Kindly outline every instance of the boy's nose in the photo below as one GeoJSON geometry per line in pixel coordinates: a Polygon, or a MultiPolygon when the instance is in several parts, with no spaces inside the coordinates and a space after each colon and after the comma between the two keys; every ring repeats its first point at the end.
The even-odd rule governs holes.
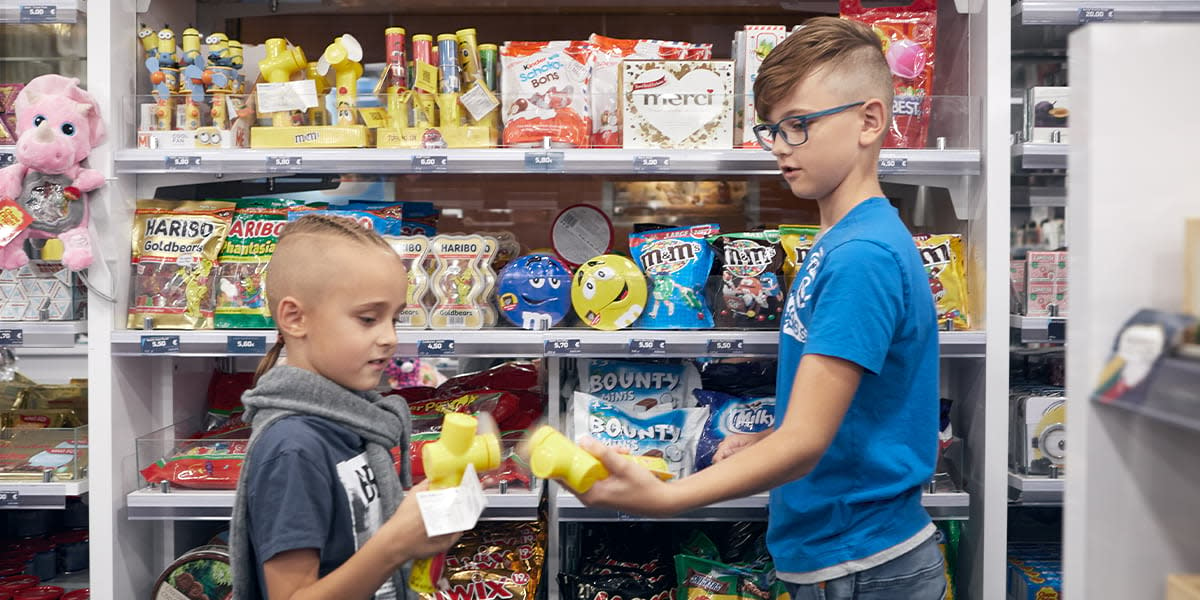
{"type": "Polygon", "coordinates": [[[776,157],[782,157],[790,155],[793,151],[794,147],[789,144],[783,139],[783,135],[781,134],[776,134],[772,142],[771,154],[776,157]]]}

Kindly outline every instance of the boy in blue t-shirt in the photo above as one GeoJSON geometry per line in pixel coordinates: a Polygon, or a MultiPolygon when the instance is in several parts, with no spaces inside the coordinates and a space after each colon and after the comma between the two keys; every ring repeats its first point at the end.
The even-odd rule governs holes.
{"type": "Polygon", "coordinates": [[[877,167],[880,150],[891,122],[892,78],[879,41],[870,28],[850,21],[822,16],[777,46],[762,63],[754,89],[758,115],[765,123],[754,128],[761,144],[773,154],[794,195],[818,201],[822,232],[801,266],[786,304],[780,335],[777,422],[775,431],[725,440],[711,468],[668,484],[600,444],[589,441],[585,447],[602,459],[612,475],[581,496],[584,503],[652,516],[673,515],[717,502],[771,490],[768,541],[779,577],[788,584],[793,600],[870,598],[941,599],[945,591],[943,564],[930,517],[921,505],[922,487],[932,476],[937,449],[939,351],[936,313],[923,264],[910,234],[879,188],[877,167]]]}

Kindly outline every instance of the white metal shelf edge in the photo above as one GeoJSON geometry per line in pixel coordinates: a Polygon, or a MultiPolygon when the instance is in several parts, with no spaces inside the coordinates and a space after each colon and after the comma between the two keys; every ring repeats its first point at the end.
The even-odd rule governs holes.
{"type": "MultiPolygon", "coordinates": [[[[769,494],[759,494],[753,496],[721,502],[669,520],[687,521],[694,520],[765,520],[769,501],[769,494]]],[[[556,485],[554,489],[558,489],[556,500],[561,521],[642,520],[653,521],[656,519],[642,519],[613,511],[589,508],[581,503],[578,498],[556,485]]],[[[964,492],[950,493],[923,494],[922,503],[936,519],[966,519],[969,515],[970,495],[964,492]]]]}
{"type": "Polygon", "coordinates": [[[6,509],[61,509],[65,507],[66,498],[81,496],[88,493],[89,489],[87,478],[78,480],[43,483],[39,482],[0,482],[0,492],[7,493],[17,492],[18,504],[0,507],[6,509]]]}
{"type": "Polygon", "coordinates": [[[1062,504],[1066,481],[1062,478],[1053,478],[1022,475],[1010,472],[1008,476],[1008,483],[1010,491],[1010,500],[1018,501],[1024,504],[1062,504]]]}
{"type": "Polygon", "coordinates": [[[77,346],[78,336],[86,334],[87,330],[87,321],[0,321],[1,342],[15,348],[73,348],[77,346]]]}
{"type": "Polygon", "coordinates": [[[82,0],[0,0],[0,24],[11,23],[58,23],[73,24],[78,21],[78,14],[86,11],[86,3],[82,0]]]}
{"type": "Polygon", "coordinates": [[[1067,144],[1027,143],[1022,143],[1012,146],[1012,153],[1019,161],[1020,167],[1024,169],[1040,170],[1049,169],[1066,169],[1068,165],[1068,156],[1071,147],[1067,144]]]}
{"type": "Polygon", "coordinates": [[[1138,22],[1155,21],[1200,20],[1200,4],[1192,0],[1043,0],[1023,0],[1013,7],[1014,13],[1019,14],[1023,25],[1080,25],[1090,20],[1101,21],[1138,22]],[[1081,10],[1092,11],[1109,11],[1113,12],[1091,12],[1081,13],[1081,10]]]}

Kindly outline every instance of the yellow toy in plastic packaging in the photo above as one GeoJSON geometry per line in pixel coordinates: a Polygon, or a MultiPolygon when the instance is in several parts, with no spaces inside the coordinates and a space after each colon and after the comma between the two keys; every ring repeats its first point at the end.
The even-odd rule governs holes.
{"type": "Polygon", "coordinates": [[[913,237],[917,246],[929,279],[929,283],[936,305],[938,317],[939,329],[964,330],[969,328],[967,281],[964,256],[964,246],[962,236],[957,234],[940,234],[936,235],[922,234],[913,237]]]}
{"type": "Polygon", "coordinates": [[[644,311],[647,299],[647,288],[645,278],[639,268],[630,259],[616,255],[602,255],[585,261],[576,271],[572,287],[572,303],[578,316],[591,328],[609,331],[622,329],[632,325],[644,311]]]}
{"type": "Polygon", "coordinates": [[[432,329],[480,329],[484,326],[485,316],[481,301],[485,286],[485,277],[479,266],[486,249],[485,239],[479,235],[465,236],[440,235],[433,238],[430,254],[436,259],[437,266],[432,276],[432,287],[436,300],[430,315],[432,329]]]}
{"type": "Polygon", "coordinates": [[[429,275],[425,269],[425,264],[430,248],[430,239],[425,236],[405,236],[401,237],[385,237],[400,257],[406,269],[408,282],[406,306],[397,317],[397,326],[402,328],[425,329],[429,324],[429,307],[426,300],[429,287],[429,275]]]}
{"type": "MultiPolygon", "coordinates": [[[[608,477],[609,472],[598,459],[574,443],[551,426],[544,425],[535,431],[529,442],[528,459],[532,474],[541,479],[556,479],[578,493],[586,493],[595,483],[608,477]]],[[[624,455],[650,470],[663,481],[673,478],[665,458],[657,457],[624,455]]]]}
{"type": "Polygon", "coordinates": [[[796,273],[801,267],[809,249],[813,246],[820,231],[819,226],[799,225],[781,225],[779,229],[781,242],[785,252],[785,260],[783,266],[786,289],[790,289],[796,273]]]}

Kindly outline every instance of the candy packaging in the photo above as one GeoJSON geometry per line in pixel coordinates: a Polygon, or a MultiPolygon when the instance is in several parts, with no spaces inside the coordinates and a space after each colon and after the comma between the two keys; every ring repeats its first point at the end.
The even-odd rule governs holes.
{"type": "Polygon", "coordinates": [[[447,552],[445,567],[449,588],[429,595],[419,595],[425,600],[533,600],[536,596],[545,563],[546,541],[545,527],[541,522],[518,523],[485,523],[468,532],[447,552]]]}
{"type": "Polygon", "coordinates": [[[572,284],[571,299],[576,313],[585,324],[596,329],[610,331],[630,327],[643,313],[647,298],[646,279],[633,261],[617,255],[602,255],[586,261],[576,270],[572,284]]]}
{"type": "Polygon", "coordinates": [[[775,397],[746,398],[723,393],[696,389],[694,393],[698,406],[709,408],[709,413],[698,445],[695,470],[704,469],[711,465],[713,457],[720,443],[727,437],[734,434],[755,434],[772,429],[775,422],[775,397]]]}
{"type": "Polygon", "coordinates": [[[407,304],[397,317],[397,326],[402,328],[423,329],[429,325],[429,307],[426,300],[429,287],[429,274],[424,269],[430,246],[430,239],[423,235],[395,237],[385,238],[401,258],[407,273],[407,304]]]}
{"type": "Polygon", "coordinates": [[[695,226],[630,234],[630,248],[634,260],[646,275],[652,299],[648,310],[642,315],[638,326],[648,329],[671,329],[710,328],[714,326],[713,318],[705,300],[704,289],[713,261],[713,253],[706,239],[720,232],[717,224],[695,226]]]}
{"type": "Polygon", "coordinates": [[[478,262],[478,267],[483,283],[483,288],[478,297],[480,307],[483,312],[484,327],[494,327],[498,321],[498,315],[493,301],[497,275],[493,267],[499,248],[497,240],[489,236],[481,236],[483,240],[483,251],[478,262]]]}
{"type": "Polygon", "coordinates": [[[554,147],[587,147],[591,134],[591,120],[589,102],[594,45],[586,42],[570,41],[546,42],[508,42],[500,49],[502,70],[503,143],[507,146],[541,146],[547,139],[554,147]]]}
{"type": "Polygon", "coordinates": [[[547,254],[531,254],[519,258],[509,264],[501,271],[497,290],[500,312],[513,325],[527,329],[547,329],[560,323],[570,311],[571,273],[555,258],[547,254]]]}
{"type": "Polygon", "coordinates": [[[592,395],[603,401],[624,406],[632,405],[641,410],[650,410],[660,408],[681,408],[693,406],[690,391],[700,385],[699,373],[692,362],[639,362],[603,359],[582,359],[578,361],[579,375],[579,390],[592,395]]]}
{"type": "Polygon", "coordinates": [[[719,277],[710,288],[710,296],[716,325],[720,327],[777,329],[785,295],[782,279],[783,253],[778,230],[745,233],[723,234],[710,239],[714,251],[719,277]]]}
{"type": "Polygon", "coordinates": [[[214,324],[216,328],[251,328],[268,329],[274,327],[264,293],[265,286],[264,275],[282,229],[288,222],[287,202],[281,200],[259,199],[238,200],[235,214],[218,259],[214,324]]]}
{"type": "Polygon", "coordinates": [[[783,271],[785,279],[785,286],[790,290],[795,275],[801,268],[809,250],[815,244],[816,238],[820,231],[819,227],[815,226],[793,225],[781,225],[780,230],[781,243],[785,254],[785,258],[783,266],[783,271]]]}
{"type": "Polygon", "coordinates": [[[937,306],[939,328],[945,329],[963,330],[969,328],[967,282],[966,277],[963,240],[960,234],[947,234],[935,235],[921,234],[913,237],[918,248],[929,279],[930,288],[937,306]]]}
{"type": "MultiPolygon", "coordinates": [[[[592,129],[591,146],[596,147],[622,147],[620,102],[620,68],[624,59],[651,59],[684,60],[692,50],[689,43],[651,40],[616,39],[592,33],[588,40],[596,47],[591,89],[592,129]]],[[[696,59],[706,59],[711,57],[711,46],[708,56],[700,56],[696,59]]]]}
{"type": "Polygon", "coordinates": [[[214,309],[213,278],[214,267],[233,218],[236,204],[229,202],[140,200],[134,215],[131,285],[132,289],[127,328],[141,330],[145,319],[151,319],[153,328],[180,329],[197,329],[211,327],[214,309]]]}
{"type": "Polygon", "coordinates": [[[709,411],[705,408],[670,409],[645,411],[626,405],[613,405],[583,392],[574,392],[574,420],[576,438],[590,436],[606,445],[627,450],[631,455],[666,459],[669,472],[677,478],[690,474],[694,466],[695,453],[703,422],[709,411]]]}
{"type": "Polygon", "coordinates": [[[194,489],[213,489],[230,490],[235,489],[245,458],[245,450],[248,442],[241,441],[207,443],[184,449],[171,457],[157,460],[140,471],[143,477],[151,485],[167,481],[179,487],[194,489]]]}
{"type": "Polygon", "coordinates": [[[431,254],[436,260],[437,267],[432,276],[432,287],[436,300],[430,316],[432,329],[478,329],[483,327],[485,315],[480,302],[487,283],[479,265],[486,251],[485,240],[480,236],[457,236],[439,235],[432,240],[431,254]]]}
{"type": "Polygon", "coordinates": [[[893,120],[884,144],[884,148],[925,148],[931,115],[937,17],[937,0],[915,0],[906,6],[882,6],[871,8],[864,7],[861,0],[840,0],[841,17],[861,22],[871,27],[881,40],[885,57],[894,78],[893,120]]]}

